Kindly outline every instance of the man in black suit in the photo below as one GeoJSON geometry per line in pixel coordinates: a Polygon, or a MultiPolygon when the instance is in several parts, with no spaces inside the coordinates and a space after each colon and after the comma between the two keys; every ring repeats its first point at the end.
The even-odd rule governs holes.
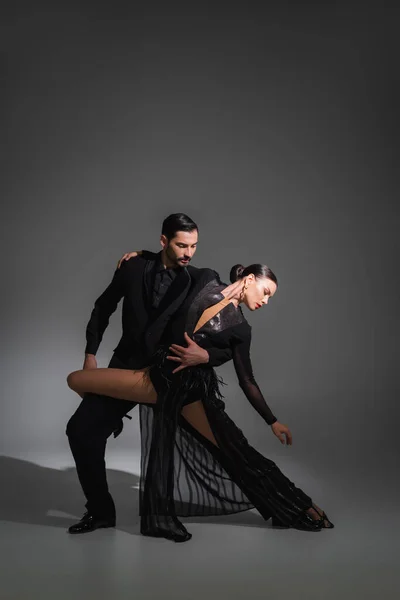
{"type": "MultiPolygon", "coordinates": [[[[220,277],[212,269],[198,269],[189,265],[197,247],[198,231],[197,225],[186,215],[179,213],[168,216],[163,223],[161,239],[162,251],[157,254],[145,251],[136,257],[122,263],[121,268],[117,269],[110,284],[96,301],[86,331],[86,344],[84,368],[97,368],[96,354],[109,321],[119,302],[123,297],[122,320],[122,337],[114,351],[109,367],[139,369],[145,367],[156,350],[164,331],[172,316],[184,315],[198,291],[211,280],[220,277]]],[[[115,506],[108,488],[105,465],[105,450],[108,437],[113,433],[115,437],[122,431],[122,419],[137,403],[87,393],[68,423],[66,431],[82,488],[87,500],[85,514],[80,521],[69,528],[69,533],[86,533],[101,527],[114,527],[116,521],[115,506]]],[[[186,366],[204,362],[216,367],[230,358],[229,351],[217,349],[204,350],[192,342],[188,351],[186,366]]]]}

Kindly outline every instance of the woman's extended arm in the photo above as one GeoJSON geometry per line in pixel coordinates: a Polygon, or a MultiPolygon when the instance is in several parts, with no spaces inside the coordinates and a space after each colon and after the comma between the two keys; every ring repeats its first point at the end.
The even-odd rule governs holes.
{"type": "Polygon", "coordinates": [[[247,398],[254,408],[271,427],[274,434],[282,444],[292,445],[292,435],[288,427],[277,420],[268,406],[256,382],[253,374],[250,356],[250,350],[251,338],[250,335],[233,347],[233,359],[240,386],[245,394],[247,398]]]}
{"type": "Polygon", "coordinates": [[[251,338],[249,337],[234,345],[233,350],[233,360],[240,386],[249,401],[255,409],[270,426],[277,421],[277,419],[268,406],[254,377],[252,367],[250,356],[250,348],[251,338]]]}

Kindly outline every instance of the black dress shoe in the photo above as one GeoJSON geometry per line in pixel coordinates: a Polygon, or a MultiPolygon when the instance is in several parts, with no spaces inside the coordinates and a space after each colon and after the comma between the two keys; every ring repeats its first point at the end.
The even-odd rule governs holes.
{"type": "Polygon", "coordinates": [[[115,527],[116,522],[115,518],[105,518],[97,517],[93,515],[86,511],[81,520],[77,523],[69,527],[68,532],[72,534],[87,533],[95,530],[101,528],[115,527]]]}

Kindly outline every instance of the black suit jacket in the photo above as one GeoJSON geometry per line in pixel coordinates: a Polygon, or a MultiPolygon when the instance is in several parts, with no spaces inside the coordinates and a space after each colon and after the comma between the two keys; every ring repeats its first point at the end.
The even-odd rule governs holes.
{"type": "MultiPolygon", "coordinates": [[[[124,262],[121,267],[115,271],[112,281],[103,293],[97,298],[86,329],[86,353],[96,354],[105,330],[108,326],[110,317],[115,311],[119,302],[123,297],[122,318],[122,336],[114,352],[125,363],[137,368],[145,366],[158,347],[164,331],[171,319],[178,312],[186,312],[192,298],[211,280],[219,277],[217,273],[211,269],[201,269],[191,266],[181,268],[162,299],[157,309],[152,308],[152,297],[156,263],[159,254],[145,251],[141,255],[124,262]]],[[[217,366],[231,359],[230,349],[209,348],[209,366],[217,366]]]]}

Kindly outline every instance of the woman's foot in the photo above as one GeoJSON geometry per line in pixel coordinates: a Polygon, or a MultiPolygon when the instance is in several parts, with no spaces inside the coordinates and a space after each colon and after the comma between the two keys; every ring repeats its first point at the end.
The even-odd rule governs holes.
{"type": "Polygon", "coordinates": [[[291,528],[303,531],[315,532],[320,531],[322,527],[320,520],[314,520],[305,512],[300,514],[294,521],[285,523],[280,519],[276,517],[272,517],[272,527],[280,529],[287,529],[291,528]]]}
{"type": "Polygon", "coordinates": [[[192,538],[192,534],[190,534],[181,522],[176,517],[164,516],[160,519],[155,519],[152,524],[147,524],[141,523],[141,534],[145,536],[164,538],[179,543],[188,541],[192,538]]]}
{"type": "Polygon", "coordinates": [[[314,504],[310,508],[299,514],[295,520],[291,522],[289,521],[285,523],[278,517],[272,517],[272,523],[273,527],[282,528],[293,528],[306,531],[320,531],[321,529],[334,527],[333,523],[331,523],[326,514],[321,508],[314,504]]]}
{"type": "Polygon", "coordinates": [[[310,515],[312,519],[321,522],[322,528],[332,528],[334,527],[333,523],[329,520],[326,514],[321,508],[314,504],[313,505],[313,506],[309,508],[306,512],[310,515]]]}
{"type": "Polygon", "coordinates": [[[193,535],[188,532],[185,533],[181,532],[172,532],[171,530],[167,530],[159,527],[159,528],[152,530],[141,530],[142,535],[152,537],[163,538],[179,543],[185,542],[190,540],[193,535]]]}

